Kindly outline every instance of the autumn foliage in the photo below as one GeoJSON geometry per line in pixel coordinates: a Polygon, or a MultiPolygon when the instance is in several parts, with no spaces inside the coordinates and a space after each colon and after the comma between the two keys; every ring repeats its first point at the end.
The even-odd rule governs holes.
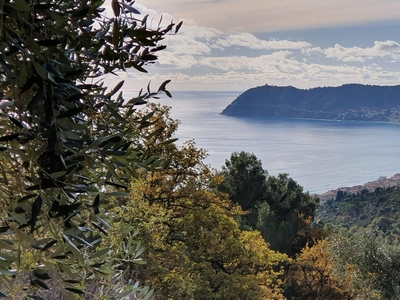
{"type": "MultiPolygon", "coordinates": [[[[174,144],[161,145],[153,151],[162,153],[165,163],[163,171],[144,173],[141,179],[132,181],[131,196],[121,207],[114,210],[124,222],[131,224],[139,230],[141,239],[147,248],[143,258],[147,263],[141,266],[138,271],[140,278],[158,291],[159,299],[283,299],[280,287],[280,277],[283,273],[283,268],[288,261],[287,256],[269,249],[268,245],[257,231],[241,231],[236,219],[244,213],[239,206],[230,201],[227,194],[218,192],[216,187],[222,179],[201,162],[206,152],[196,148],[192,140],[179,147],[174,144]]],[[[168,108],[157,107],[158,113],[152,117],[158,120],[153,125],[175,128],[175,122],[168,117],[168,108]]],[[[168,139],[164,134],[172,135],[173,131],[163,130],[154,137],[154,142],[157,138],[168,139]]]]}

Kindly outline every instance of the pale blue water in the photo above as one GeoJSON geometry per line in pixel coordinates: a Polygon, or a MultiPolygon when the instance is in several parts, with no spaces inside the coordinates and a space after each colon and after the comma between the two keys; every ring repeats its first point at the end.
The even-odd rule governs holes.
{"type": "Polygon", "coordinates": [[[219,170],[232,152],[241,150],[254,153],[262,162],[264,167],[270,174],[287,173],[307,190],[313,193],[320,193],[340,187],[357,185],[378,179],[381,176],[390,176],[400,172],[400,124],[394,124],[291,119],[269,118],[243,118],[224,116],[218,114],[241,93],[230,92],[173,92],[173,99],[165,97],[158,101],[172,107],[171,114],[173,118],[182,120],[176,136],[180,139],[179,143],[194,138],[197,146],[208,150],[210,156],[204,161],[219,170]]]}

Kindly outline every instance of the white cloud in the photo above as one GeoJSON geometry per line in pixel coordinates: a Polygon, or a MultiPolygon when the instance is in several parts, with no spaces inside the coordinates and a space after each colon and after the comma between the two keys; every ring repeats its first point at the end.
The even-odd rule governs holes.
{"type": "MultiPolygon", "coordinates": [[[[197,25],[194,21],[184,19],[184,23],[178,35],[168,35],[163,42],[167,45],[167,49],[158,53],[159,61],[154,65],[148,67],[149,74],[144,74],[133,71],[129,73],[121,73],[117,80],[126,79],[125,90],[137,90],[136,85],[145,86],[150,79],[155,85],[171,78],[170,91],[187,89],[206,90],[242,90],[259,85],[269,84],[282,85],[291,85],[305,88],[317,86],[329,86],[340,85],[344,83],[386,84],[397,84],[400,77],[400,67],[393,63],[400,61],[400,44],[394,40],[378,41],[371,41],[370,47],[350,46],[343,46],[338,43],[332,47],[324,48],[314,42],[279,39],[262,39],[250,33],[228,33],[212,28],[197,25]]],[[[149,15],[150,27],[156,28],[161,17],[156,12],[140,6],[140,10],[149,15]]],[[[172,16],[164,14],[162,22],[162,27],[171,22],[172,16]]],[[[254,18],[255,24],[258,19],[254,18]]]]}
{"type": "Polygon", "coordinates": [[[267,50],[290,49],[300,49],[309,47],[313,46],[310,43],[301,41],[277,40],[262,40],[250,33],[239,33],[237,34],[229,34],[221,35],[214,43],[213,47],[226,48],[234,46],[249,48],[252,49],[267,50]]]}
{"type": "Polygon", "coordinates": [[[387,58],[391,60],[396,61],[400,58],[400,43],[393,41],[386,40],[388,41],[375,41],[374,46],[365,48],[357,47],[349,47],[347,48],[337,44],[333,47],[328,48],[323,51],[327,58],[332,58],[346,62],[356,61],[360,62],[364,62],[367,60],[372,60],[378,58],[387,58]]]}

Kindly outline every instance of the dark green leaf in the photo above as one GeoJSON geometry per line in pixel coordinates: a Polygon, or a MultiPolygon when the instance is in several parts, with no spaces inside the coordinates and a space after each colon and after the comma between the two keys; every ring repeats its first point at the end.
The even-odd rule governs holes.
{"type": "Polygon", "coordinates": [[[40,101],[44,99],[43,93],[43,89],[41,88],[40,88],[33,98],[32,98],[27,107],[30,110],[37,105],[40,101]]]}
{"type": "Polygon", "coordinates": [[[72,131],[68,131],[64,130],[61,134],[66,138],[73,141],[80,141],[82,140],[81,136],[77,133],[72,131]]]}
{"type": "Polygon", "coordinates": [[[83,295],[84,293],[82,290],[74,288],[66,287],[65,289],[69,291],[74,293],[83,295]]]}
{"type": "Polygon", "coordinates": [[[21,93],[23,93],[30,89],[33,85],[34,84],[39,82],[40,81],[39,77],[35,76],[31,76],[23,86],[21,89],[21,93]]]}
{"type": "Polygon", "coordinates": [[[81,262],[83,262],[84,259],[82,254],[73,242],[69,239],[67,235],[63,234],[63,237],[67,244],[69,249],[77,260],[81,262]]]}
{"type": "Polygon", "coordinates": [[[45,251],[51,247],[58,242],[56,241],[58,240],[53,240],[47,243],[47,244],[43,246],[41,250],[42,252],[45,251]]]}
{"type": "Polygon", "coordinates": [[[50,274],[43,270],[34,270],[32,274],[36,277],[41,280],[47,280],[51,278],[50,274]]]}
{"type": "Polygon", "coordinates": [[[65,101],[70,102],[75,102],[83,98],[86,94],[78,94],[71,96],[65,99],[65,101]]]}
{"type": "Polygon", "coordinates": [[[43,66],[38,63],[34,61],[32,61],[32,63],[38,75],[43,79],[47,79],[47,73],[45,69],[44,70],[43,66]]]}
{"type": "Polygon", "coordinates": [[[163,50],[167,48],[167,46],[165,45],[160,45],[156,47],[151,49],[151,52],[155,52],[163,50]]]}
{"type": "Polygon", "coordinates": [[[37,196],[37,194],[30,194],[28,195],[27,195],[18,200],[19,203],[27,200],[37,196]]]}
{"type": "Polygon", "coordinates": [[[62,42],[58,39],[46,39],[48,40],[43,40],[37,41],[38,45],[43,46],[52,47],[50,46],[55,46],[61,43],[62,42]]]}
{"type": "Polygon", "coordinates": [[[31,282],[33,285],[37,285],[47,290],[49,289],[48,285],[43,281],[39,279],[32,279],[31,282]]]}
{"type": "Polygon", "coordinates": [[[106,104],[107,109],[112,115],[116,120],[122,124],[126,124],[128,121],[119,114],[115,109],[110,106],[111,105],[106,104]]]}
{"type": "Polygon", "coordinates": [[[2,226],[4,227],[0,227],[0,233],[2,233],[7,232],[10,228],[10,226],[2,226]]]}
{"type": "Polygon", "coordinates": [[[142,55],[141,54],[140,59],[147,61],[153,61],[158,59],[159,58],[155,55],[151,54],[144,54],[146,55],[142,55]]]}
{"type": "Polygon", "coordinates": [[[169,98],[173,98],[172,97],[171,93],[167,90],[164,90],[164,92],[169,98]]]}
{"type": "Polygon", "coordinates": [[[166,33],[168,32],[172,29],[175,24],[171,22],[166,28],[161,31],[161,32],[166,33]]]}
{"type": "Polygon", "coordinates": [[[65,205],[57,205],[52,207],[51,210],[52,212],[56,212],[56,215],[52,216],[52,218],[57,218],[59,217],[68,215],[75,212],[81,205],[81,203],[73,203],[75,204],[65,205]]]}
{"type": "Polygon", "coordinates": [[[90,255],[90,259],[99,258],[103,258],[107,255],[110,250],[109,248],[105,248],[94,252],[90,255]]]}
{"type": "Polygon", "coordinates": [[[112,8],[114,15],[114,16],[118,17],[120,14],[120,9],[119,2],[116,0],[112,0],[111,3],[112,8]]]}
{"type": "Polygon", "coordinates": [[[55,255],[57,256],[52,256],[53,259],[64,259],[69,258],[65,255],[55,255]]]}
{"type": "Polygon", "coordinates": [[[96,223],[95,222],[91,222],[92,225],[105,235],[108,236],[108,234],[106,230],[96,223]]]}
{"type": "Polygon", "coordinates": [[[166,86],[170,81],[171,83],[171,80],[167,80],[163,82],[158,89],[158,92],[163,91],[165,91],[166,86]]]}
{"type": "Polygon", "coordinates": [[[90,187],[86,184],[77,184],[73,185],[73,187],[74,188],[78,190],[86,190],[90,187]]]}
{"type": "Polygon", "coordinates": [[[14,77],[14,72],[10,69],[9,65],[5,62],[3,58],[0,55],[0,64],[3,70],[8,73],[11,77],[14,77]]]}
{"type": "Polygon", "coordinates": [[[112,136],[108,138],[107,138],[102,142],[99,144],[99,147],[103,147],[107,145],[109,143],[117,143],[121,141],[123,139],[118,135],[116,136],[112,136]]]}
{"type": "Polygon", "coordinates": [[[37,216],[38,216],[41,211],[42,203],[43,203],[42,199],[43,198],[39,195],[35,200],[32,205],[31,216],[31,222],[32,220],[31,228],[31,232],[33,232],[37,216]]]}
{"type": "Polygon", "coordinates": [[[117,183],[112,182],[108,181],[103,182],[108,185],[110,185],[116,187],[127,189],[128,187],[128,186],[117,183]]]}
{"type": "Polygon", "coordinates": [[[134,68],[141,72],[145,73],[149,72],[141,66],[136,63],[134,63],[133,66],[134,68]]]}
{"type": "Polygon", "coordinates": [[[78,114],[83,111],[84,108],[80,107],[76,107],[78,108],[73,108],[60,114],[56,117],[57,119],[70,117],[73,116],[74,116],[78,114]]]}
{"type": "Polygon", "coordinates": [[[82,282],[78,280],[68,279],[66,280],[64,280],[64,282],[74,284],[78,284],[82,282]]]}
{"type": "Polygon", "coordinates": [[[14,10],[21,12],[27,12],[31,11],[31,7],[24,2],[25,1],[14,1],[12,2],[6,2],[8,6],[9,6],[14,10]]]}
{"type": "Polygon", "coordinates": [[[17,133],[15,134],[8,135],[6,136],[0,137],[0,142],[10,141],[16,139],[19,135],[19,133],[17,133]]]}
{"type": "Polygon", "coordinates": [[[9,118],[12,122],[13,124],[20,128],[24,128],[24,127],[21,122],[12,117],[9,117],[9,118]]]}
{"type": "Polygon", "coordinates": [[[99,210],[100,198],[100,194],[97,194],[92,205],[95,214],[99,214],[99,210]]]}
{"type": "Polygon", "coordinates": [[[129,11],[130,12],[136,14],[140,14],[140,12],[134,8],[130,5],[129,5],[124,2],[122,2],[123,7],[129,11]]]}
{"type": "Polygon", "coordinates": [[[81,84],[83,85],[78,85],[76,86],[77,88],[85,90],[86,88],[86,90],[90,90],[98,87],[98,85],[94,84],[81,84]]]}
{"type": "Polygon", "coordinates": [[[183,23],[183,21],[182,21],[178,23],[175,28],[175,34],[178,33],[178,32],[181,27],[183,23]]]}
{"type": "Polygon", "coordinates": [[[70,237],[72,237],[72,238],[81,244],[83,244],[90,247],[91,248],[94,246],[88,242],[82,238],[81,238],[77,236],[74,235],[70,237]]]}

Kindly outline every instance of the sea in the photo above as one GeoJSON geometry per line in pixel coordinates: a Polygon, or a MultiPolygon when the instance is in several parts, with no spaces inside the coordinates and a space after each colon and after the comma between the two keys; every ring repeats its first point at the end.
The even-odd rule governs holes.
{"type": "Polygon", "coordinates": [[[269,174],[275,176],[281,173],[287,173],[307,191],[313,194],[318,194],[341,187],[360,185],[383,176],[388,177],[400,172],[400,124],[353,121],[334,121],[282,118],[236,117],[219,115],[223,109],[238,97],[241,92],[215,92],[207,91],[191,92],[178,91],[172,93],[172,99],[165,96],[155,101],[171,107],[171,116],[175,119],[180,119],[181,123],[176,133],[179,145],[188,140],[194,139],[197,147],[207,150],[209,155],[204,162],[219,171],[233,152],[244,151],[255,154],[269,174]]]}

